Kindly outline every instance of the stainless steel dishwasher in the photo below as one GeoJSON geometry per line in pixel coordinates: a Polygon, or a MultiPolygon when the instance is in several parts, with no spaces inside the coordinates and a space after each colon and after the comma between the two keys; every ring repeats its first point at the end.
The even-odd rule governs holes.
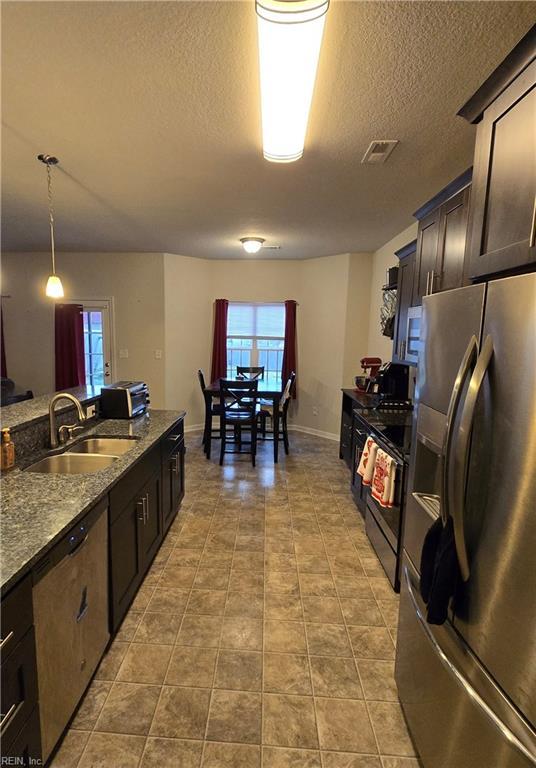
{"type": "Polygon", "coordinates": [[[43,762],[47,759],[68,723],[100,660],[109,639],[108,618],[108,515],[107,502],[102,502],[87,514],[47,555],[33,570],[33,599],[43,762]]]}

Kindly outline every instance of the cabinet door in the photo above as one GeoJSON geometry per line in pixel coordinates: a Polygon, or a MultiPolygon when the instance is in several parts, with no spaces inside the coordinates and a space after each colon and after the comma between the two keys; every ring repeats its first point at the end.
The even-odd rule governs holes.
{"type": "Polygon", "coordinates": [[[148,567],[161,543],[163,534],[162,519],[162,511],[160,503],[161,479],[160,471],[153,476],[141,492],[142,511],[142,515],[140,527],[140,535],[142,567],[143,573],[148,567]]]}
{"type": "Polygon", "coordinates": [[[184,439],[180,439],[178,443],[175,443],[171,451],[167,450],[163,450],[162,463],[162,507],[163,529],[165,533],[171,524],[176,515],[184,494],[184,439]]]}
{"type": "Polygon", "coordinates": [[[142,549],[140,537],[143,524],[143,504],[140,495],[135,495],[117,516],[110,528],[110,564],[112,597],[111,601],[112,627],[113,632],[117,629],[131,602],[143,577],[142,562],[141,557],[142,549]]]}
{"type": "Polygon", "coordinates": [[[395,333],[393,347],[393,358],[394,362],[405,362],[406,331],[408,310],[411,304],[413,289],[415,261],[415,251],[400,260],[398,276],[397,301],[397,311],[395,323],[395,333]]]}
{"type": "Polygon", "coordinates": [[[438,275],[432,287],[432,292],[448,290],[463,286],[463,277],[465,246],[466,240],[468,207],[470,192],[470,187],[466,187],[442,205],[440,211],[440,227],[438,257],[438,275]]]}
{"type": "Polygon", "coordinates": [[[431,292],[430,285],[437,271],[437,262],[440,216],[440,208],[433,211],[419,222],[419,228],[415,263],[414,284],[412,302],[412,306],[419,306],[422,302],[422,297],[431,292]]]}
{"type": "Polygon", "coordinates": [[[172,492],[171,496],[172,502],[172,506],[170,516],[172,520],[177,512],[184,495],[185,486],[184,485],[184,455],[185,451],[184,446],[184,441],[181,441],[177,449],[173,454],[173,465],[171,473],[172,477],[172,492]]]}
{"type": "Polygon", "coordinates": [[[40,732],[39,711],[37,706],[36,706],[21,730],[11,744],[7,744],[5,739],[2,735],[2,747],[1,764],[7,766],[19,766],[19,768],[29,768],[29,766],[38,766],[43,764],[41,748],[40,732]]]}
{"type": "Polygon", "coordinates": [[[536,262],[535,233],[536,143],[535,117],[536,113],[536,60],[525,69],[485,112],[477,130],[468,244],[466,257],[466,271],[469,279],[527,266],[536,262]]]}

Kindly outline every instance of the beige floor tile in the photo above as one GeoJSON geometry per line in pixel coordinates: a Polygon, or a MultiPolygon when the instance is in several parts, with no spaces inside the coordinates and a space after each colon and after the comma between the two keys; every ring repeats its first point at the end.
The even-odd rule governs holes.
{"type": "Polygon", "coordinates": [[[265,614],[267,619],[294,620],[303,621],[303,616],[302,601],[298,595],[275,593],[266,593],[265,598],[265,614]]]}
{"type": "Polygon", "coordinates": [[[263,552],[265,543],[264,536],[247,534],[239,534],[236,539],[235,547],[235,551],[241,551],[243,550],[252,552],[259,551],[263,552]]]}
{"type": "Polygon", "coordinates": [[[334,597],[336,596],[335,586],[332,578],[330,574],[316,574],[300,573],[300,587],[302,596],[311,596],[334,597]]]}
{"type": "Polygon", "coordinates": [[[230,569],[233,557],[233,551],[216,551],[214,552],[206,552],[202,554],[199,566],[205,568],[230,569]]]}
{"type": "Polygon", "coordinates": [[[178,645],[187,645],[203,647],[219,647],[222,622],[221,616],[207,616],[185,615],[182,622],[176,641],[178,645]]]}
{"type": "Polygon", "coordinates": [[[250,651],[227,650],[223,649],[219,651],[214,687],[231,690],[254,691],[260,691],[262,684],[262,653],[250,651]]]}
{"type": "Polygon", "coordinates": [[[382,760],[383,768],[421,768],[420,764],[417,758],[402,757],[386,756],[382,756],[382,760]]]}
{"type": "Polygon", "coordinates": [[[146,609],[152,595],[154,591],[154,586],[146,586],[142,585],[138,591],[131,605],[131,609],[138,611],[143,611],[146,609]]]}
{"type": "Polygon", "coordinates": [[[374,627],[348,626],[348,632],[351,642],[354,655],[358,658],[383,659],[387,660],[394,659],[395,652],[395,648],[389,632],[386,627],[374,627]]]}
{"type": "Polygon", "coordinates": [[[322,768],[321,761],[320,752],[317,751],[263,746],[262,768],[322,768]]]}
{"type": "Polygon", "coordinates": [[[267,592],[291,594],[298,595],[299,593],[299,585],[298,576],[296,571],[277,571],[267,568],[265,574],[265,583],[267,592]]]}
{"type": "Polygon", "coordinates": [[[117,641],[131,642],[133,638],[140,621],[143,614],[143,611],[137,611],[129,610],[123,620],[119,630],[116,636],[117,641]]]}
{"type": "Polygon", "coordinates": [[[227,601],[225,608],[225,617],[230,616],[252,618],[262,618],[263,614],[263,596],[258,594],[249,592],[228,592],[227,601]]]}
{"type": "Polygon", "coordinates": [[[95,679],[90,685],[72,722],[71,727],[75,729],[84,730],[91,730],[96,722],[112,686],[112,682],[108,681],[103,681],[95,679]]]}
{"type": "Polygon", "coordinates": [[[207,732],[207,740],[222,742],[226,741],[244,743],[260,744],[261,730],[261,694],[249,692],[222,690],[213,690],[207,732]]]}
{"type": "Polygon", "coordinates": [[[310,554],[297,552],[296,557],[300,574],[313,573],[325,573],[330,574],[330,567],[329,562],[326,556],[322,554],[310,554]]]}
{"type": "Polygon", "coordinates": [[[116,639],[112,644],[104,656],[95,674],[95,679],[113,681],[116,677],[124,657],[129,647],[129,643],[123,642],[116,639]]]}
{"type": "Polygon", "coordinates": [[[318,748],[318,739],[314,706],[312,697],[304,696],[294,696],[265,693],[263,697],[263,744],[314,749],[318,748]]]}
{"type": "Polygon", "coordinates": [[[173,565],[166,565],[162,574],[159,586],[167,588],[183,589],[187,589],[191,588],[196,572],[196,568],[184,567],[173,565]]]}
{"type": "Polygon", "coordinates": [[[238,744],[211,742],[206,742],[203,759],[202,768],[260,768],[261,762],[261,747],[250,744],[238,744]]]}
{"type": "Polygon", "coordinates": [[[171,654],[171,647],[167,645],[132,643],[129,648],[123,660],[116,679],[125,682],[131,682],[153,684],[159,684],[163,683],[164,678],[171,654]]]}
{"type": "MultiPolygon", "coordinates": [[[[265,541],[265,552],[282,553],[294,554],[294,545],[292,539],[288,536],[267,535],[265,541]]],[[[276,530],[280,530],[278,526],[276,530]]]]}
{"type": "Polygon", "coordinates": [[[164,686],[156,710],[150,730],[150,736],[160,736],[168,738],[203,739],[205,732],[211,691],[204,689],[164,686]]]}
{"type": "Polygon", "coordinates": [[[262,573],[256,573],[245,571],[237,571],[232,569],[230,573],[229,590],[236,592],[250,592],[263,593],[264,589],[264,577],[262,573]]]}
{"type": "Polygon", "coordinates": [[[372,755],[355,754],[344,752],[322,752],[324,768],[382,768],[380,758],[372,755]]]}
{"type": "Polygon", "coordinates": [[[202,648],[190,646],[176,646],[173,651],[165,679],[166,684],[173,685],[193,687],[211,688],[213,684],[215,667],[217,655],[217,648],[202,648]]]}
{"type": "Polygon", "coordinates": [[[221,648],[244,650],[262,650],[263,636],[263,629],[262,620],[252,619],[245,617],[225,617],[223,621],[223,627],[221,635],[221,648]]]}
{"type": "Polygon", "coordinates": [[[228,569],[212,568],[199,568],[195,577],[193,587],[195,589],[226,590],[229,582],[229,573],[228,569]]]}
{"type": "Polygon", "coordinates": [[[294,554],[290,553],[268,552],[264,556],[266,568],[272,571],[296,571],[296,559],[294,554]]]}
{"type": "Polygon", "coordinates": [[[177,565],[183,567],[198,567],[201,556],[201,551],[196,549],[186,549],[178,547],[174,547],[171,552],[167,561],[168,564],[173,565],[177,565]]]}
{"type": "Polygon", "coordinates": [[[310,623],[305,625],[309,653],[312,655],[335,656],[339,656],[344,657],[352,655],[352,652],[345,627],[341,625],[331,624],[320,624],[310,623]]]}
{"type": "Polygon", "coordinates": [[[263,573],[264,569],[264,556],[262,551],[255,551],[251,552],[245,551],[235,551],[232,562],[232,569],[239,571],[245,571],[257,573],[263,573]]]}
{"type": "Polygon", "coordinates": [[[266,620],[264,626],[264,649],[268,652],[291,653],[303,654],[307,652],[305,633],[305,626],[303,622],[293,621],[271,620],[266,620]]]}
{"type": "Polygon", "coordinates": [[[144,736],[138,736],[109,733],[92,733],[88,741],[79,764],[80,768],[107,768],[112,765],[116,768],[137,768],[142,753],[144,748],[145,740],[144,736]]]}
{"type": "Polygon", "coordinates": [[[394,676],[394,661],[374,660],[359,659],[357,663],[364,691],[365,698],[369,700],[392,701],[398,701],[397,687],[394,676]]]}
{"type": "Polygon", "coordinates": [[[211,615],[222,616],[225,608],[226,596],[226,592],[221,590],[209,590],[193,589],[190,595],[186,610],[186,614],[211,615]]]}
{"type": "Polygon", "coordinates": [[[384,626],[385,624],[381,613],[375,600],[370,600],[347,598],[342,598],[341,601],[342,610],[347,624],[365,626],[384,626]]]}
{"type": "Polygon", "coordinates": [[[161,613],[154,613],[147,610],[139,622],[134,637],[134,643],[141,643],[172,644],[175,642],[181,622],[181,617],[175,614],[161,613]]]}
{"type": "Polygon", "coordinates": [[[80,757],[90,736],[90,732],[86,731],[69,730],[66,734],[60,747],[50,764],[50,768],[74,768],[78,765],[80,757]]]}
{"type": "Polygon", "coordinates": [[[343,574],[339,573],[334,575],[335,587],[340,598],[349,598],[366,599],[370,600],[374,599],[374,595],[367,577],[348,574],[343,574]]]}
{"type": "Polygon", "coordinates": [[[332,624],[344,623],[340,607],[338,598],[332,597],[326,597],[304,596],[302,598],[305,621],[310,622],[332,624]]]}
{"type": "Polygon", "coordinates": [[[392,597],[388,599],[381,598],[377,600],[380,610],[386,625],[390,627],[396,627],[398,623],[399,601],[395,598],[392,597]]]}
{"type": "Polygon", "coordinates": [[[346,699],[324,698],[315,698],[320,743],[321,749],[373,753],[377,752],[376,743],[364,702],[346,699]]]}
{"type": "MultiPolygon", "coordinates": [[[[199,768],[203,746],[202,742],[190,741],[175,739],[170,739],[155,737],[148,737],[142,760],[140,764],[140,768],[181,768],[199,768]]],[[[107,766],[107,768],[112,768],[112,766],[107,766]]]]}
{"type": "Polygon", "coordinates": [[[364,697],[354,660],[350,658],[328,657],[319,657],[311,656],[310,660],[313,685],[315,696],[360,699],[364,697]]]}
{"type": "Polygon", "coordinates": [[[153,685],[144,685],[120,682],[113,683],[113,685],[95,726],[95,730],[99,731],[143,735],[148,733],[160,692],[160,687],[153,685]]]}
{"type": "Polygon", "coordinates": [[[372,556],[370,557],[361,557],[361,563],[364,571],[367,576],[372,577],[384,577],[385,573],[377,557],[372,556]]]}
{"type": "Polygon", "coordinates": [[[267,692],[308,695],[312,694],[308,659],[305,655],[269,653],[264,653],[264,691],[267,692]]]}
{"type": "Polygon", "coordinates": [[[154,591],[146,609],[151,612],[157,612],[180,615],[184,612],[187,602],[189,594],[188,590],[169,588],[158,586],[154,591]]]}
{"type": "Polygon", "coordinates": [[[408,732],[400,705],[394,702],[388,702],[370,701],[368,705],[370,715],[379,746],[381,754],[405,756],[410,757],[416,755],[408,732]]]}

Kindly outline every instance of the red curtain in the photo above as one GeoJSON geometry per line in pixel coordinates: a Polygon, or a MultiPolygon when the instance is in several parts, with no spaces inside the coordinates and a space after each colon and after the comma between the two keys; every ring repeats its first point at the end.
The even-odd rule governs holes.
{"type": "MultiPolygon", "coordinates": [[[[293,300],[287,300],[285,303],[285,331],[284,348],[282,366],[282,381],[284,387],[291,373],[296,372],[296,314],[297,302],[293,300]]],[[[296,399],[296,383],[294,383],[292,391],[292,397],[296,399]]]]}
{"type": "Polygon", "coordinates": [[[55,309],[55,387],[57,391],[78,386],[85,384],[85,365],[82,305],[70,304],[56,304],[55,309]]]}
{"type": "Polygon", "coordinates": [[[227,330],[228,300],[224,299],[217,299],[215,302],[214,325],[214,331],[212,357],[211,378],[211,383],[220,378],[226,378],[227,374],[227,330]]]}
{"type": "Polygon", "coordinates": [[[4,339],[3,322],[3,314],[0,306],[0,333],[1,337],[0,342],[1,350],[0,348],[0,352],[1,378],[7,378],[7,369],[6,360],[4,339]]]}

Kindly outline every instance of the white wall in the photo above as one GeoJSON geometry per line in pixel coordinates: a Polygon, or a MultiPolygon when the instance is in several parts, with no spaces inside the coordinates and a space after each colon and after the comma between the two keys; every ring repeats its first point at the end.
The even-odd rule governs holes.
{"type": "MultiPolygon", "coordinates": [[[[134,378],[146,380],[150,388],[152,407],[161,408],[165,405],[164,359],[155,359],[155,349],[165,350],[163,255],[147,253],[73,254],[60,253],[57,259],[57,268],[63,283],[66,296],[82,299],[113,298],[115,327],[114,376],[116,380],[134,378]],[[119,358],[118,349],[128,349],[129,359],[119,358]]],[[[54,369],[53,302],[43,294],[50,267],[49,255],[41,253],[13,253],[2,255],[2,292],[12,296],[3,302],[4,330],[8,375],[21,385],[32,389],[36,395],[54,392],[54,369]]]]}
{"type": "Polygon", "coordinates": [[[380,311],[382,303],[382,287],[386,282],[386,268],[398,265],[398,260],[394,254],[398,250],[416,238],[418,224],[415,222],[376,251],[373,255],[372,262],[373,266],[370,290],[370,308],[367,355],[380,357],[384,362],[392,359],[392,340],[382,335],[380,325],[380,311]]]}

